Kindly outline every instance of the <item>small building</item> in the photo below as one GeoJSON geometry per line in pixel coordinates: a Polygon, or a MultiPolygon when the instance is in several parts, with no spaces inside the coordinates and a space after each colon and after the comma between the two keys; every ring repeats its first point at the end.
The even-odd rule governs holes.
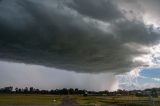
{"type": "Polygon", "coordinates": [[[152,89],[148,89],[144,91],[143,94],[145,96],[152,96],[154,93],[152,89]]]}

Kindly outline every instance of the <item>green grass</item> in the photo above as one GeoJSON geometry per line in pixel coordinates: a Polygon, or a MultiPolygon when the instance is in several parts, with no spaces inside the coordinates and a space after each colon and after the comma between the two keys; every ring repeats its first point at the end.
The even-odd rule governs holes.
{"type": "Polygon", "coordinates": [[[80,96],[72,96],[73,100],[74,98],[77,103],[82,105],[83,103],[83,105],[86,104],[96,104],[97,106],[106,104],[110,104],[111,103],[107,102],[107,100],[103,98],[99,98],[94,96],[86,96],[88,97],[80,96]]]}
{"type": "Polygon", "coordinates": [[[18,95],[0,95],[0,106],[9,105],[17,105],[15,106],[22,105],[33,105],[31,106],[36,105],[43,105],[45,106],[52,105],[54,104],[54,100],[53,102],[54,98],[56,100],[55,104],[60,104],[62,100],[62,97],[61,96],[49,95],[30,95],[20,94],[18,95]]]}
{"type": "MultiPolygon", "coordinates": [[[[75,101],[79,104],[85,104],[83,105],[88,104],[96,104],[96,106],[106,105],[113,104],[127,104],[127,106],[154,106],[149,102],[147,101],[149,101],[149,97],[137,97],[133,96],[135,97],[130,96],[118,97],[114,98],[116,97],[102,96],[86,96],[88,97],[80,96],[71,96],[71,98],[75,99],[75,101]]],[[[160,97],[158,98],[154,98],[155,100],[159,100],[160,102],[160,97]]],[[[160,106],[160,104],[155,104],[155,106],[160,106]]]]}
{"type": "MultiPolygon", "coordinates": [[[[53,100],[55,99],[56,100],[55,104],[57,105],[62,103],[62,99],[66,96],[50,95],[40,95],[32,94],[28,95],[22,94],[13,94],[9,95],[3,94],[4,95],[0,95],[0,106],[51,106],[51,105],[53,106],[54,102],[53,100]]],[[[81,106],[85,106],[93,104],[96,104],[96,106],[106,105],[115,104],[127,104],[127,106],[153,106],[149,102],[148,103],[149,97],[137,97],[127,96],[115,98],[116,97],[104,96],[89,96],[85,97],[80,95],[73,95],[68,97],[72,98],[70,99],[77,102],[76,103],[80,105],[81,106]]],[[[160,96],[159,98],[155,98],[156,100],[160,100],[160,96]]],[[[160,104],[156,104],[155,106],[160,106],[160,104]]]]}

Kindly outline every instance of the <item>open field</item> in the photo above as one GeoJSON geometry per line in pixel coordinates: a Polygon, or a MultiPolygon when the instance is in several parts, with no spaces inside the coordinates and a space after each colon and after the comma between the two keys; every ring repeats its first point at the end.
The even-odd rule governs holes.
{"type": "Polygon", "coordinates": [[[133,97],[131,96],[119,97],[99,96],[88,96],[86,97],[78,95],[66,96],[48,95],[38,95],[32,94],[28,95],[22,94],[8,95],[4,94],[6,95],[0,95],[0,106],[125,106],[127,103],[127,106],[160,106],[160,98],[156,98],[152,99],[148,97],[133,97]],[[158,100],[159,102],[157,102],[158,100]],[[73,105],[70,105],[71,104],[73,105]]]}
{"type": "Polygon", "coordinates": [[[117,104],[121,105],[126,104],[124,105],[128,104],[129,105],[126,106],[130,106],[130,105],[129,104],[134,104],[132,105],[131,106],[159,106],[160,106],[160,96],[159,98],[155,98],[151,100],[151,98],[147,97],[138,97],[132,96],[134,97],[130,96],[119,97],[103,96],[90,96],[86,97],[80,96],[75,96],[72,98],[76,99],[77,103],[80,104],[96,104],[96,106],[102,106],[100,105],[106,106],[108,105],[109,106],[113,104],[117,104]],[[153,104],[154,101],[154,105],[153,104]]]}
{"type": "Polygon", "coordinates": [[[29,106],[32,105],[39,105],[48,106],[53,105],[54,101],[54,99],[56,100],[55,104],[57,105],[61,103],[62,99],[62,97],[61,96],[53,95],[38,95],[32,94],[34,95],[30,94],[32,95],[25,94],[27,95],[23,94],[17,94],[13,95],[0,95],[0,106],[11,105],[19,106],[22,105],[26,105],[24,106],[29,105],[29,106]]]}

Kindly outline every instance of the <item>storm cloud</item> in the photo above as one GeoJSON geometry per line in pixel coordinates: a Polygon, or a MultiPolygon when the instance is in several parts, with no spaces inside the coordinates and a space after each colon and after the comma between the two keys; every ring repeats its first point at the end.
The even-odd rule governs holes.
{"type": "MultiPolygon", "coordinates": [[[[1,0],[0,3],[0,59],[6,61],[20,62],[30,64],[35,64],[62,69],[79,72],[94,73],[106,72],[121,73],[129,71],[137,67],[148,65],[148,63],[141,61],[134,61],[134,58],[138,56],[144,55],[149,53],[149,50],[144,48],[158,43],[160,39],[159,33],[159,29],[152,26],[146,24],[145,21],[134,16],[136,11],[132,11],[125,9],[120,8],[120,4],[114,1],[108,0],[49,0],[5,0],[1,0]]],[[[140,16],[143,14],[139,14],[140,16]]]]}

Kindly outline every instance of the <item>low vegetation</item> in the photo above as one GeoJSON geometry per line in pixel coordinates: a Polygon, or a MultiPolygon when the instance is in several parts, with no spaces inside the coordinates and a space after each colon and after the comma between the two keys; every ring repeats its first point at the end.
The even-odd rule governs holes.
{"type": "Polygon", "coordinates": [[[62,99],[62,97],[57,95],[47,95],[31,94],[1,94],[0,97],[0,106],[22,106],[22,105],[26,106],[27,104],[27,106],[34,105],[32,106],[37,105],[50,106],[54,104],[57,105],[61,103],[62,99]]]}
{"type": "Polygon", "coordinates": [[[0,106],[53,106],[53,105],[57,106],[61,106],[61,104],[70,103],[75,104],[79,106],[109,106],[114,104],[114,106],[160,106],[160,97],[158,97],[160,93],[160,88],[156,88],[143,90],[134,90],[130,91],[122,90],[118,90],[113,92],[105,91],[100,91],[96,92],[94,91],[90,91],[75,89],[70,88],[70,89],[65,88],[61,89],[51,90],[42,90],[36,89],[32,87],[28,88],[27,87],[23,88],[15,88],[13,91],[13,87],[5,87],[0,89],[0,106]]]}
{"type": "MultiPolygon", "coordinates": [[[[160,96],[159,98],[155,98],[154,97],[155,101],[159,101],[159,102],[153,104],[149,97],[138,97],[132,96],[134,97],[128,96],[119,97],[105,96],[91,96],[75,95],[71,95],[68,97],[72,100],[77,101],[75,102],[79,105],[78,106],[98,106],[109,106],[112,104],[116,104],[116,106],[125,106],[127,103],[127,106],[160,106],[160,100],[160,96]]],[[[48,95],[30,94],[1,94],[0,97],[0,106],[38,106],[57,106],[61,104],[63,99],[66,96],[64,95],[48,95]]]]}

